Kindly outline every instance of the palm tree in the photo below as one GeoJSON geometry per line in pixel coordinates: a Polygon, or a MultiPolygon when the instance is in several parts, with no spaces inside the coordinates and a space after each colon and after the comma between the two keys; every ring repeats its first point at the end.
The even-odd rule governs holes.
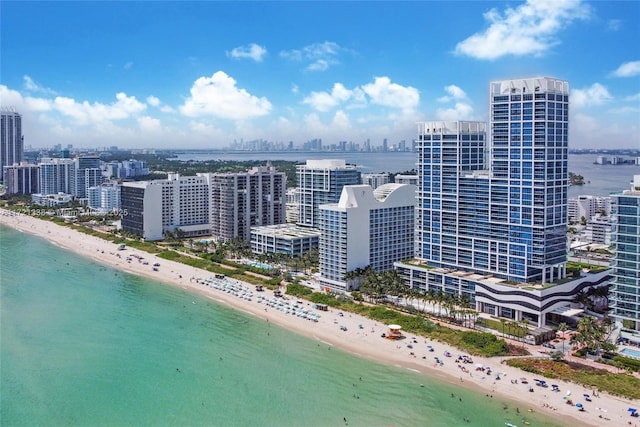
{"type": "Polygon", "coordinates": [[[590,308],[592,304],[591,300],[588,295],[584,290],[580,290],[579,292],[575,294],[573,302],[580,304],[583,308],[590,308]]]}
{"type": "Polygon", "coordinates": [[[503,339],[505,336],[505,326],[507,322],[506,319],[502,318],[499,318],[500,322],[502,325],[502,329],[503,339]]]}
{"type": "Polygon", "coordinates": [[[585,316],[578,321],[577,332],[572,337],[570,343],[573,344],[577,344],[585,348],[588,352],[597,354],[604,340],[605,334],[605,328],[597,323],[595,318],[591,316],[585,316]]]}
{"type": "Polygon", "coordinates": [[[563,354],[565,350],[564,346],[565,344],[565,331],[569,330],[568,329],[568,324],[564,322],[560,323],[558,329],[561,333],[562,331],[562,350],[563,354]]]}
{"type": "Polygon", "coordinates": [[[435,298],[434,302],[438,304],[438,317],[441,317],[442,306],[445,299],[445,294],[442,290],[438,290],[435,294],[435,298]]]}

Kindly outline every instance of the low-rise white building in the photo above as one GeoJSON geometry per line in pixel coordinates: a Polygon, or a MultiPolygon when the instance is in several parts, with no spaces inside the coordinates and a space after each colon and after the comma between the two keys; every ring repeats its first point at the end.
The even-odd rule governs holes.
{"type": "Polygon", "coordinates": [[[55,207],[65,205],[69,203],[73,200],[73,195],[66,193],[60,193],[54,194],[46,194],[38,193],[32,194],[32,200],[35,204],[43,206],[51,207],[55,207]]]}
{"type": "Polygon", "coordinates": [[[319,230],[306,227],[301,227],[294,224],[279,224],[275,225],[265,226],[251,228],[251,248],[253,252],[257,254],[270,253],[280,253],[288,255],[292,257],[299,256],[310,250],[318,247],[320,234],[319,230]]]}

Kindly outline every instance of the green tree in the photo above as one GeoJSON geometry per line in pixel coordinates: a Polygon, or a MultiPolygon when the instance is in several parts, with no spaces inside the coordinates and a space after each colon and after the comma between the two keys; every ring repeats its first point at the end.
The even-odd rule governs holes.
{"type": "Polygon", "coordinates": [[[562,334],[562,351],[564,354],[565,348],[565,333],[568,329],[568,324],[564,322],[562,322],[561,324],[560,322],[558,329],[562,334]]]}
{"type": "Polygon", "coordinates": [[[584,316],[579,320],[577,327],[577,331],[571,338],[571,344],[576,344],[585,349],[590,353],[597,355],[604,341],[605,334],[606,332],[604,327],[596,321],[595,317],[589,316],[584,316]]]}

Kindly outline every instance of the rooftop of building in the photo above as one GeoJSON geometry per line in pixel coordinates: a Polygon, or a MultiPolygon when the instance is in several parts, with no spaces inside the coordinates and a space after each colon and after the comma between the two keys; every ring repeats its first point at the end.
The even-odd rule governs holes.
{"type": "Polygon", "coordinates": [[[426,269],[431,273],[447,274],[453,276],[473,281],[494,285],[508,286],[526,290],[542,290],[577,280],[592,274],[599,274],[609,269],[609,267],[585,262],[567,262],[567,277],[550,282],[519,282],[508,280],[489,274],[482,274],[474,272],[433,266],[429,265],[427,261],[417,258],[403,260],[402,263],[417,266],[426,269]]]}
{"type": "Polygon", "coordinates": [[[286,224],[280,224],[264,226],[251,227],[251,232],[254,233],[287,239],[310,237],[320,237],[320,230],[314,228],[298,226],[298,225],[288,223],[286,224]]]}

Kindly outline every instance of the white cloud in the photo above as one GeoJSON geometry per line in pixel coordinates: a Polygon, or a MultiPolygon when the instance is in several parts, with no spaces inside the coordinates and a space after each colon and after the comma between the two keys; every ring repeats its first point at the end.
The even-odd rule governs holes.
{"type": "Polygon", "coordinates": [[[457,54],[466,55],[477,59],[492,60],[508,55],[520,56],[525,55],[543,56],[553,46],[560,43],[556,36],[559,32],[573,21],[579,19],[583,20],[589,18],[591,11],[590,7],[579,0],[528,0],[526,3],[515,8],[506,8],[503,15],[494,8],[484,14],[485,20],[489,22],[489,27],[483,32],[477,33],[457,44],[455,51],[457,54]]]}
{"type": "Polygon", "coordinates": [[[201,77],[196,80],[190,90],[191,95],[180,108],[181,113],[189,117],[210,116],[238,120],[267,115],[271,111],[272,105],[265,97],[259,98],[240,88],[236,87],[236,81],[222,71],[218,71],[210,77],[201,77]]]}
{"type": "Polygon", "coordinates": [[[455,85],[449,85],[444,87],[444,91],[448,94],[437,99],[441,103],[447,103],[451,102],[455,103],[451,107],[443,108],[438,108],[436,111],[436,117],[440,120],[452,121],[463,120],[469,120],[473,118],[473,108],[468,100],[467,94],[459,87],[455,85]]]}
{"type": "Polygon", "coordinates": [[[34,81],[30,76],[24,74],[23,78],[24,82],[24,87],[26,91],[44,94],[49,95],[55,95],[56,93],[55,91],[49,88],[43,86],[34,81]]]}
{"type": "Polygon", "coordinates": [[[599,83],[594,83],[592,86],[584,89],[572,89],[570,98],[572,106],[576,108],[601,105],[613,98],[605,87],[599,83]]]}
{"type": "Polygon", "coordinates": [[[154,107],[158,107],[160,104],[160,99],[154,96],[149,96],[146,98],[146,102],[150,105],[154,107]]]}
{"type": "Polygon", "coordinates": [[[262,62],[267,53],[267,49],[265,47],[258,45],[252,42],[251,44],[234,48],[230,52],[226,52],[227,56],[236,59],[249,59],[253,60],[257,62],[262,62]]]}
{"type": "Polygon", "coordinates": [[[338,57],[341,52],[348,51],[334,42],[326,41],[322,43],[317,43],[306,46],[301,49],[297,49],[286,51],[281,51],[280,56],[287,59],[298,62],[309,62],[309,65],[305,68],[309,71],[324,71],[333,65],[339,64],[338,57]]]}
{"type": "Polygon", "coordinates": [[[313,92],[303,100],[303,103],[309,105],[317,111],[326,112],[342,104],[350,103],[346,108],[357,108],[369,104],[373,104],[396,109],[400,109],[406,112],[414,110],[417,106],[419,102],[419,94],[416,88],[402,86],[396,83],[392,83],[388,77],[375,77],[374,82],[352,89],[348,89],[341,83],[335,83],[330,93],[324,91],[320,92],[313,92]]]}
{"type": "Polygon", "coordinates": [[[176,111],[175,109],[169,106],[164,104],[158,97],[151,95],[146,98],[146,100],[147,104],[154,107],[159,109],[161,111],[167,113],[175,113],[176,111]]]}
{"type": "Polygon", "coordinates": [[[303,100],[303,103],[310,105],[313,108],[319,111],[328,111],[342,102],[346,102],[351,98],[354,91],[347,89],[342,83],[335,83],[331,93],[323,92],[313,92],[303,100]]]}
{"type": "Polygon", "coordinates": [[[349,129],[351,127],[349,118],[347,114],[343,111],[342,110],[338,110],[335,114],[332,121],[332,126],[335,128],[345,129],[349,129]]]}
{"type": "Polygon", "coordinates": [[[453,108],[436,109],[436,115],[439,120],[451,121],[464,120],[468,120],[472,118],[473,108],[469,104],[460,102],[455,104],[453,108]]]}
{"type": "Polygon", "coordinates": [[[129,61],[124,64],[123,68],[127,70],[131,69],[133,67],[134,63],[133,61],[129,61]]]}
{"type": "Polygon", "coordinates": [[[462,100],[467,99],[467,95],[462,89],[455,85],[449,85],[444,88],[448,95],[438,98],[438,102],[448,102],[452,100],[458,99],[462,100]]]}
{"type": "Polygon", "coordinates": [[[636,93],[638,94],[628,96],[623,99],[626,101],[640,101],[640,93],[636,93]]]}
{"type": "Polygon", "coordinates": [[[621,27],[621,20],[617,19],[612,19],[607,22],[607,29],[610,31],[618,31],[621,27]]]}
{"type": "Polygon", "coordinates": [[[621,64],[612,74],[615,77],[632,77],[640,74],[640,61],[632,61],[621,64]]]}
{"type": "Polygon", "coordinates": [[[162,131],[162,127],[161,123],[159,119],[148,116],[144,116],[137,119],[138,127],[139,125],[140,130],[146,133],[159,133],[162,131]]]}
{"type": "Polygon", "coordinates": [[[364,93],[370,97],[371,103],[387,107],[398,108],[406,111],[410,111],[416,108],[419,102],[419,94],[418,90],[409,86],[405,87],[396,83],[392,83],[389,77],[376,77],[373,83],[362,86],[364,93]]]}
{"type": "Polygon", "coordinates": [[[140,102],[133,96],[127,96],[125,92],[116,93],[116,102],[109,105],[96,102],[92,104],[86,101],[79,103],[71,98],[57,96],[53,101],[53,109],[62,114],[71,117],[80,125],[103,123],[113,120],[120,120],[128,118],[146,109],[146,105],[140,102]]]}

